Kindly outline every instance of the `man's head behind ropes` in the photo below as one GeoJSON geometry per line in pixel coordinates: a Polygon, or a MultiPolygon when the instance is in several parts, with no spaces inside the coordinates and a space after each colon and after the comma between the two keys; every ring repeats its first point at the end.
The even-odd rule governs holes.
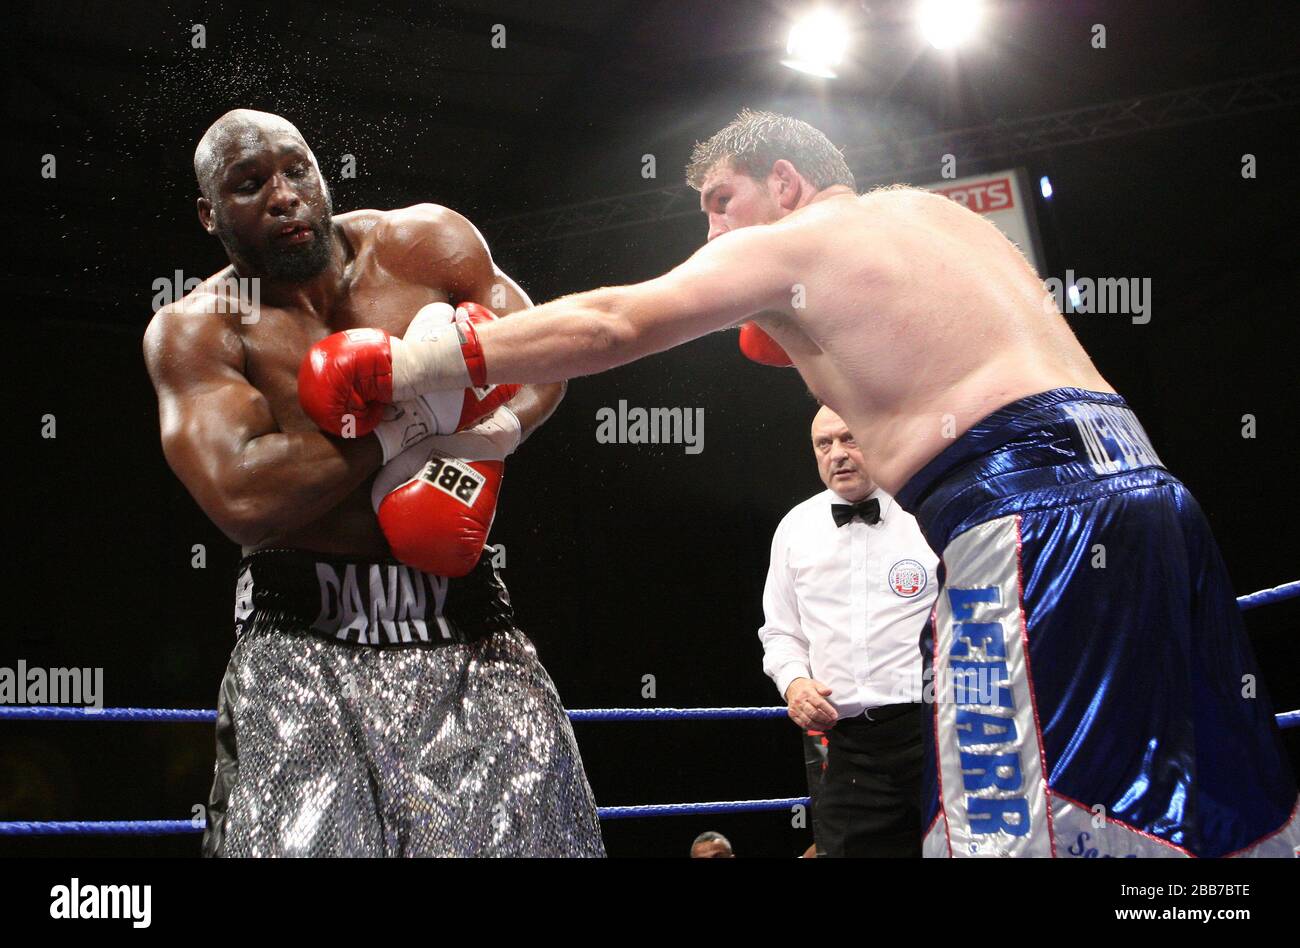
{"type": "Polygon", "coordinates": [[[301,282],[318,275],[329,264],[331,245],[332,200],[316,159],[297,127],[276,114],[238,108],[225,114],[208,128],[194,152],[194,169],[199,188],[198,211],[203,228],[220,240],[240,275],[289,282],[301,282]]]}
{"type": "Polygon", "coordinates": [[[691,858],[734,858],[735,854],[731,844],[727,838],[720,833],[713,831],[707,831],[702,833],[693,841],[691,849],[691,858]]]}
{"type": "Polygon", "coordinates": [[[855,188],[855,180],[842,155],[823,133],[805,122],[770,112],[744,110],[730,123],[706,141],[695,144],[686,172],[687,182],[701,193],[701,206],[709,220],[708,240],[738,228],[776,221],[807,203],[815,194],[833,186],[855,188]]]}

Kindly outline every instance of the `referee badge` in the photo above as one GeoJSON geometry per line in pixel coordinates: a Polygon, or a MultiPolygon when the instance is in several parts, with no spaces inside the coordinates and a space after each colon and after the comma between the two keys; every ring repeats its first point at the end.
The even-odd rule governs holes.
{"type": "Polygon", "coordinates": [[[919,562],[913,559],[904,559],[895,563],[889,570],[889,585],[895,594],[903,598],[913,598],[920,594],[926,587],[928,583],[928,574],[926,568],[919,562]]]}

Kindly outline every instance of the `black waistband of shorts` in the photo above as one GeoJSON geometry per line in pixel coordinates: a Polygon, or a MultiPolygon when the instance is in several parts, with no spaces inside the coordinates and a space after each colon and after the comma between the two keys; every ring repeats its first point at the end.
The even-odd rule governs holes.
{"type": "Polygon", "coordinates": [[[258,550],[240,560],[235,615],[237,637],[261,618],[274,618],[331,641],[383,648],[450,644],[475,640],[489,634],[514,627],[514,616],[507,589],[487,556],[465,577],[451,579],[428,574],[394,560],[319,553],[295,549],[258,550]]]}

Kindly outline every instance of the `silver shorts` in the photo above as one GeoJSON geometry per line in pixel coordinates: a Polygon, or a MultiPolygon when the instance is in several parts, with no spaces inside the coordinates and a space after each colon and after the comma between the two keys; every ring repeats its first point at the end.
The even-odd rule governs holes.
{"type": "Polygon", "coordinates": [[[604,856],[595,804],[567,715],[529,640],[517,629],[495,631],[473,641],[384,649],[322,639],[280,616],[258,612],[243,627],[222,683],[217,733],[217,764],[202,851],[213,856],[604,856]]]}

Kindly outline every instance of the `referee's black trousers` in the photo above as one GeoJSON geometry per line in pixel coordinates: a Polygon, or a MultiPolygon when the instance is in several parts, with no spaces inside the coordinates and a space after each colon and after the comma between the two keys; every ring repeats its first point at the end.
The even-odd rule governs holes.
{"type": "Polygon", "coordinates": [[[828,742],[827,764],[814,806],[819,852],[829,857],[920,858],[922,831],[920,811],[923,709],[923,704],[899,704],[871,709],[866,715],[840,720],[826,734],[828,742]]]}

